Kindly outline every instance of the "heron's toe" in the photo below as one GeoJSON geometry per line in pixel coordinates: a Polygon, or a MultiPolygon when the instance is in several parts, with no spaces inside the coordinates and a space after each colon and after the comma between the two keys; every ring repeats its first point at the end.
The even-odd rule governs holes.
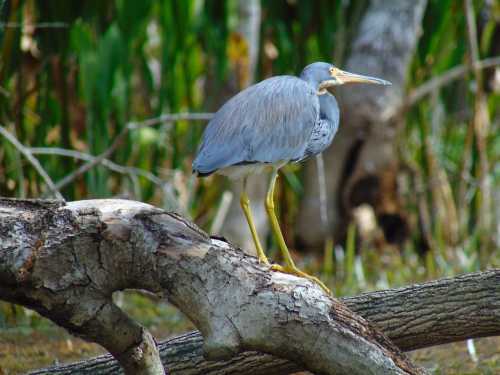
{"type": "Polygon", "coordinates": [[[327,286],[320,280],[316,277],[308,274],[296,268],[289,267],[276,264],[272,264],[270,268],[272,271],[276,271],[294,275],[300,277],[306,278],[319,285],[327,294],[331,295],[331,292],[327,286]]]}
{"type": "Polygon", "coordinates": [[[278,264],[271,264],[270,267],[271,270],[274,271],[280,272],[287,273],[284,267],[278,264]]]}

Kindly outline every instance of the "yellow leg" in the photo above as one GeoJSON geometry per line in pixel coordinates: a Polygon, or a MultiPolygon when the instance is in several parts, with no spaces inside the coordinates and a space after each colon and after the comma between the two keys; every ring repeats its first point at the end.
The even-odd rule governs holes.
{"type": "Polygon", "coordinates": [[[269,187],[266,198],[265,204],[272,230],[275,236],[282,255],[285,262],[285,266],[273,265],[271,269],[278,271],[284,272],[309,279],[318,284],[323,290],[329,294],[331,294],[330,290],[317,278],[299,270],[296,266],[290,254],[279,225],[279,223],[275,213],[274,198],[274,191],[277,178],[277,170],[273,170],[269,187]]]}
{"type": "Polygon", "coordinates": [[[261,245],[255,225],[253,219],[250,206],[250,201],[248,195],[246,191],[246,177],[243,182],[243,188],[240,197],[240,204],[247,220],[251,233],[256,249],[259,262],[266,264],[270,264],[265,254],[261,245]]]}

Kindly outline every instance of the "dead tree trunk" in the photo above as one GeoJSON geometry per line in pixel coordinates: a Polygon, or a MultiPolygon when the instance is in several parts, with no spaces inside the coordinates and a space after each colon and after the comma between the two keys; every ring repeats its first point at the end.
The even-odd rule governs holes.
{"type": "MultiPolygon", "coordinates": [[[[341,239],[352,208],[364,203],[371,204],[387,237],[392,242],[398,242],[405,239],[406,223],[398,211],[400,207],[396,189],[396,181],[397,161],[395,147],[397,123],[387,121],[402,105],[406,75],[414,49],[420,36],[421,21],[423,17],[427,0],[401,1],[373,0],[367,10],[354,41],[352,51],[344,67],[349,71],[382,77],[392,82],[391,89],[375,91],[372,87],[347,87],[338,90],[341,112],[341,127],[331,146],[324,154],[328,203],[331,212],[329,226],[341,239]]],[[[324,235],[322,227],[319,223],[320,213],[320,204],[317,179],[316,164],[312,161],[306,164],[305,192],[297,222],[297,232],[302,243],[309,247],[319,247],[323,243],[324,235]]]]}
{"type": "Polygon", "coordinates": [[[153,338],[145,329],[129,318],[112,302],[112,292],[129,288],[143,289],[164,296],[190,318],[204,336],[203,354],[209,360],[228,359],[245,350],[261,351],[297,363],[302,367],[319,374],[423,374],[381,332],[338,300],[324,294],[318,286],[305,279],[270,271],[256,260],[224,242],[210,238],[193,224],[176,215],[139,202],[119,200],[96,200],[73,202],[66,205],[50,202],[2,199],[0,203],[0,298],[32,308],[76,335],[101,344],[116,358],[127,374],[163,374],[164,370],[153,338]]]}
{"type": "MultiPolygon", "coordinates": [[[[473,338],[500,335],[500,270],[490,270],[401,288],[371,293],[341,299],[350,309],[376,325],[402,350],[406,351],[473,338]]],[[[202,350],[203,338],[199,332],[191,332],[166,340],[159,344],[159,351],[162,362],[172,374],[207,375],[233,374],[238,375],[252,375],[258,367],[260,375],[283,375],[304,370],[301,366],[289,361],[258,352],[244,352],[226,361],[213,362],[204,359],[202,350]]],[[[111,355],[104,355],[87,361],[35,371],[32,375],[103,374],[118,374],[121,368],[111,355]]]]}

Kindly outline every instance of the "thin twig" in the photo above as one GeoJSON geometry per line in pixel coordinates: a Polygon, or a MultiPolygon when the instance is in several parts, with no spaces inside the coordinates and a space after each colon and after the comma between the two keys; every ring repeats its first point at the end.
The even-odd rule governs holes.
{"type": "Polygon", "coordinates": [[[143,127],[147,127],[163,123],[171,122],[184,121],[207,121],[212,119],[214,114],[212,113],[179,113],[175,114],[165,114],[155,118],[153,118],[138,122],[131,122],[126,126],[131,130],[138,129],[143,127]]]}
{"type": "Polygon", "coordinates": [[[318,177],[319,198],[320,202],[320,216],[324,233],[325,235],[329,232],[328,215],[327,189],[326,184],[325,170],[323,156],[321,153],[316,156],[316,161],[318,177]]]}
{"type": "Polygon", "coordinates": [[[101,164],[103,160],[108,158],[120,145],[123,140],[130,130],[132,130],[155,125],[166,122],[173,122],[185,120],[195,121],[196,120],[209,120],[213,117],[213,113],[180,113],[176,114],[168,114],[138,122],[128,122],[117,136],[109,148],[89,162],[85,164],[56,183],[55,188],[61,189],[71,183],[77,178],[97,165],[101,164]]]}
{"type": "Polygon", "coordinates": [[[20,143],[16,137],[9,132],[2,126],[0,126],[0,133],[27,159],[44,180],[51,193],[53,193],[56,197],[56,198],[64,201],[64,198],[50,177],[43,168],[39,162],[25,146],[20,143]]]}
{"type": "MultiPolygon", "coordinates": [[[[120,165],[108,159],[103,159],[101,162],[102,165],[112,171],[118,173],[131,176],[139,176],[146,179],[164,191],[170,201],[175,202],[176,200],[175,196],[172,191],[173,189],[170,184],[149,171],[135,167],[120,165]]],[[[32,154],[49,155],[53,155],[69,157],[90,162],[94,161],[97,157],[89,154],[74,150],[52,147],[34,147],[28,149],[32,154]]]]}
{"type": "Polygon", "coordinates": [[[221,230],[224,223],[232,201],[234,196],[231,191],[228,190],[223,193],[220,204],[212,224],[210,231],[210,233],[218,234],[221,230]]]}
{"type": "MultiPolygon", "coordinates": [[[[84,164],[74,171],[66,176],[55,184],[54,189],[60,190],[71,183],[77,178],[91,169],[95,166],[101,163],[105,159],[107,158],[117,149],[128,132],[128,127],[124,127],[115,139],[109,148],[99,155],[93,160],[85,164],[84,164]]],[[[54,191],[52,188],[50,192],[54,191]]]]}
{"type": "MultiPolygon", "coordinates": [[[[165,182],[160,178],[148,171],[139,168],[120,165],[108,159],[103,159],[101,164],[112,171],[122,174],[132,174],[141,176],[153,183],[160,186],[165,182]]],[[[54,147],[33,147],[28,149],[32,154],[51,155],[63,156],[86,161],[93,161],[98,157],[78,151],[54,147]]]]}
{"type": "Polygon", "coordinates": [[[35,29],[58,28],[68,28],[70,24],[63,22],[44,22],[32,24],[13,22],[0,22],[0,28],[31,28],[35,29]]]}
{"type": "Polygon", "coordinates": [[[327,194],[327,187],[326,182],[324,161],[322,152],[316,156],[316,161],[318,177],[318,183],[320,206],[320,215],[325,242],[324,245],[324,255],[323,270],[326,275],[331,275],[333,271],[333,237],[329,227],[329,212],[327,194]]]}
{"type": "MultiPolygon", "coordinates": [[[[446,85],[462,77],[472,69],[472,67],[468,65],[459,65],[449,70],[445,73],[441,75],[431,79],[419,86],[411,92],[406,99],[405,108],[411,107],[428,95],[446,85]]],[[[500,65],[500,56],[496,56],[477,61],[474,65],[474,68],[482,70],[500,65]]]]}

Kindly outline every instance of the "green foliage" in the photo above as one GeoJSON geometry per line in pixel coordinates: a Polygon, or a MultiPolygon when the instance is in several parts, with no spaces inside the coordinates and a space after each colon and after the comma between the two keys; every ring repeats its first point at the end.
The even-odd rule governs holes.
{"type": "MultiPolygon", "coordinates": [[[[227,0],[131,0],[70,2],[63,0],[0,1],[1,21],[31,25],[46,23],[47,27],[0,27],[0,124],[13,133],[26,146],[72,148],[95,156],[104,152],[127,124],[166,113],[212,111],[224,100],[238,64],[247,59],[245,46],[238,45],[236,36],[238,15],[236,2],[227,0]]],[[[336,261],[325,266],[325,276],[340,294],[383,287],[500,264],[495,248],[499,246],[493,230],[484,232],[482,217],[499,215],[494,201],[484,212],[485,192],[480,183],[482,176],[481,157],[489,162],[487,176],[493,193],[500,184],[499,90],[490,85],[493,72],[488,70],[480,83],[472,73],[441,88],[409,109],[398,139],[402,181],[408,186],[403,189],[404,210],[412,226],[412,239],[399,251],[360,242],[355,226],[351,224],[345,247],[340,243],[328,244],[328,259],[336,261]],[[483,149],[474,130],[478,84],[482,89],[490,121],[483,149]],[[431,250],[423,257],[417,256],[416,251],[425,248],[431,250]]],[[[124,196],[180,211],[207,228],[217,211],[223,185],[196,181],[191,176],[190,164],[202,131],[202,121],[181,121],[131,131],[109,159],[129,169],[120,174],[103,165],[93,168],[64,189],[63,194],[69,200],[93,197],[124,196]]],[[[369,1],[313,1],[263,0],[258,79],[277,74],[296,74],[308,63],[318,60],[333,61],[341,67],[369,1]]],[[[408,92],[462,64],[467,64],[470,58],[466,20],[462,2],[450,0],[430,0],[426,10],[421,36],[408,76],[408,92]]],[[[0,196],[35,197],[47,191],[42,179],[10,143],[0,137],[0,196]]],[[[481,59],[499,55],[499,3],[478,0],[475,5],[481,59]]],[[[303,190],[299,166],[284,170],[287,194],[281,194],[281,209],[292,223],[303,190]]],[[[36,154],[42,165],[56,183],[83,162],[58,155],[36,154]]],[[[12,314],[2,310],[0,317],[6,325],[12,314]]],[[[316,271],[322,268],[313,262],[305,267],[316,271]]]]}

